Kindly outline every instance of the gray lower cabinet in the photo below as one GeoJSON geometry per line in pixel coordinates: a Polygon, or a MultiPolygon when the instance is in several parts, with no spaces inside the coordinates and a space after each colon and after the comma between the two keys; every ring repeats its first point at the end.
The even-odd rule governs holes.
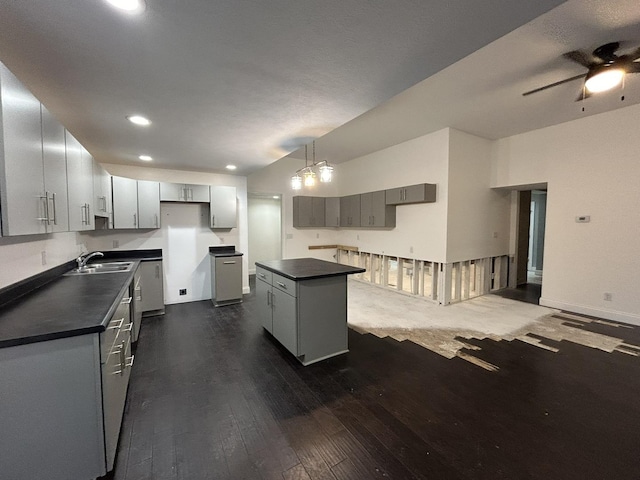
{"type": "Polygon", "coordinates": [[[325,197],[325,227],[340,227],[340,197],[325,197]]]}
{"type": "Polygon", "coordinates": [[[377,191],[375,192],[365,193],[360,195],[361,205],[360,226],[364,228],[373,228],[377,227],[382,228],[388,228],[395,227],[396,217],[395,206],[385,204],[385,191],[377,191]]]}
{"type": "Polygon", "coordinates": [[[215,228],[228,229],[237,227],[237,210],[236,187],[230,186],[210,186],[210,228],[215,229],[215,228]]]}
{"type": "Polygon", "coordinates": [[[140,265],[135,272],[131,288],[132,306],[131,312],[132,324],[132,342],[137,342],[141,326],[142,312],[142,291],[143,287],[142,282],[142,271],[140,265]]]}
{"type": "Polygon", "coordinates": [[[436,185],[434,184],[423,183],[405,187],[400,187],[386,190],[386,205],[396,205],[416,203],[432,203],[436,201],[436,185]]]}
{"type": "Polygon", "coordinates": [[[340,197],[340,227],[360,227],[361,223],[361,195],[349,195],[351,196],[340,197]]]}
{"type": "Polygon", "coordinates": [[[0,405],[0,477],[10,479],[37,479],[44,478],[52,480],[90,479],[102,476],[112,470],[124,408],[128,382],[133,360],[130,347],[129,298],[123,298],[104,332],[76,336],[9,347],[0,349],[0,383],[2,390],[0,405]]]}
{"type": "Polygon", "coordinates": [[[215,306],[227,305],[242,302],[242,255],[234,255],[232,256],[211,256],[211,289],[212,301],[215,306]]]}
{"type": "Polygon", "coordinates": [[[293,196],[293,227],[299,228],[302,227],[325,227],[325,197],[297,196],[293,196]]]}
{"type": "Polygon", "coordinates": [[[257,310],[263,326],[305,366],[348,351],[346,311],[346,276],[318,278],[295,281],[256,265],[256,280],[257,310]]]}
{"type": "Polygon", "coordinates": [[[164,297],[163,268],[161,260],[153,261],[145,261],[141,262],[139,269],[141,273],[142,296],[141,305],[142,316],[151,316],[165,313],[164,297]]]}

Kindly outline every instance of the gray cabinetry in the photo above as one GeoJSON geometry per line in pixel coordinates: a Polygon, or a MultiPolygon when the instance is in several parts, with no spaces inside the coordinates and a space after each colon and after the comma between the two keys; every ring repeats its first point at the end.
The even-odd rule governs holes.
{"type": "Polygon", "coordinates": [[[115,229],[133,229],[138,228],[138,204],[137,181],[129,178],[113,176],[112,181],[113,209],[113,225],[115,229]]]}
{"type": "Polygon", "coordinates": [[[385,191],[379,191],[361,194],[361,210],[360,221],[361,227],[382,227],[395,227],[395,222],[396,218],[395,211],[395,206],[386,205],[385,200],[385,191]]]}
{"type": "Polygon", "coordinates": [[[68,193],[69,223],[69,229],[73,231],[94,230],[93,189],[93,159],[90,155],[74,137],[67,131],[65,132],[66,148],[67,176],[68,193]]]}
{"type": "Polygon", "coordinates": [[[293,227],[325,227],[325,198],[321,197],[301,196],[295,196],[293,199],[293,227]]]}
{"type": "Polygon", "coordinates": [[[386,205],[397,205],[415,203],[431,203],[436,201],[436,185],[434,184],[423,183],[405,187],[400,187],[386,190],[386,205]]]}
{"type": "Polygon", "coordinates": [[[236,187],[230,186],[210,186],[210,228],[223,228],[228,229],[237,227],[237,212],[236,187]]]}
{"type": "Polygon", "coordinates": [[[44,193],[44,173],[42,151],[41,113],[40,103],[17,79],[4,65],[0,64],[0,100],[2,104],[0,123],[2,134],[0,146],[0,164],[1,170],[0,185],[2,224],[3,235],[17,235],[46,233],[46,199],[44,193]]]}
{"type": "Polygon", "coordinates": [[[110,218],[112,206],[111,193],[111,179],[109,174],[99,163],[94,160],[93,165],[94,195],[94,215],[107,218],[110,218]]]}
{"type": "Polygon", "coordinates": [[[325,227],[340,227],[340,197],[326,197],[325,200],[325,227]]]}
{"type": "Polygon", "coordinates": [[[297,290],[294,282],[279,275],[273,274],[273,280],[271,301],[273,320],[273,336],[288,350],[295,356],[299,356],[298,340],[298,308],[296,294],[297,290]]]}
{"type": "Polygon", "coordinates": [[[64,232],[69,230],[68,199],[65,149],[65,129],[42,104],[41,106],[42,136],[42,146],[44,174],[44,194],[46,203],[45,207],[46,227],[47,232],[64,232]]]}
{"type": "Polygon", "coordinates": [[[190,202],[210,203],[209,190],[209,185],[180,184],[164,182],[160,182],[160,200],[163,201],[190,202]]]}
{"type": "Polygon", "coordinates": [[[225,256],[211,255],[211,291],[212,301],[215,306],[227,305],[242,302],[242,255],[225,256]]]}
{"type": "Polygon", "coordinates": [[[137,197],[138,219],[138,228],[160,228],[160,207],[159,182],[137,180],[137,197]]]}
{"type": "Polygon", "coordinates": [[[143,316],[151,316],[160,314],[164,314],[165,307],[164,302],[163,269],[161,260],[153,261],[143,261],[140,265],[142,292],[141,310],[143,316]]]}
{"type": "Polygon", "coordinates": [[[273,333],[273,314],[271,306],[272,285],[272,273],[256,266],[256,301],[259,306],[257,313],[261,324],[269,333],[273,333]]]}
{"type": "Polygon", "coordinates": [[[351,196],[340,197],[340,227],[359,227],[361,224],[361,207],[360,202],[361,200],[360,195],[351,195],[351,196]]]}

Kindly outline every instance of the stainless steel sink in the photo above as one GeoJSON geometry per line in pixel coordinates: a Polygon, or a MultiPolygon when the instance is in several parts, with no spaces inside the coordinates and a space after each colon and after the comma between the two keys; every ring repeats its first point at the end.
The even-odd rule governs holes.
{"type": "Polygon", "coordinates": [[[134,262],[101,262],[103,263],[90,264],[85,267],[80,268],[76,268],[66,273],[64,276],[75,275],[99,274],[129,272],[132,269],[134,262]]]}

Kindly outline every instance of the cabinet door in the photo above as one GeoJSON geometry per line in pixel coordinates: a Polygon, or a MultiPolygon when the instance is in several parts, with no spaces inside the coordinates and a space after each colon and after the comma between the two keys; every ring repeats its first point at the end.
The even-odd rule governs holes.
{"type": "Polygon", "coordinates": [[[84,230],[91,230],[95,229],[95,217],[93,183],[93,167],[94,159],[84,147],[81,147],[81,176],[82,180],[80,185],[75,185],[74,188],[80,188],[83,199],[86,206],[87,223],[84,230]]]}
{"type": "Polygon", "coordinates": [[[186,200],[190,202],[201,202],[208,203],[210,202],[209,189],[209,185],[185,185],[186,195],[186,200]]]}
{"type": "Polygon", "coordinates": [[[340,209],[341,217],[340,226],[349,227],[358,227],[361,225],[360,212],[361,207],[360,204],[360,195],[350,195],[352,196],[341,197],[340,202],[340,209]]]}
{"type": "Polygon", "coordinates": [[[94,196],[94,216],[110,217],[111,211],[111,182],[110,177],[106,170],[99,163],[94,160],[93,164],[94,196]]]}
{"type": "Polygon", "coordinates": [[[47,223],[47,232],[63,232],[69,230],[69,217],[67,197],[67,181],[65,151],[65,129],[46,108],[42,105],[42,133],[45,194],[47,205],[46,213],[49,219],[47,223]]]}
{"type": "Polygon", "coordinates": [[[230,186],[210,186],[210,228],[236,228],[237,224],[236,187],[230,186]]]}
{"type": "Polygon", "coordinates": [[[163,274],[162,261],[147,261],[141,263],[141,271],[142,277],[141,282],[143,286],[141,312],[164,310],[163,274]]]}
{"type": "Polygon", "coordinates": [[[137,184],[136,180],[120,177],[112,176],[113,207],[113,220],[115,229],[129,229],[138,228],[137,193],[137,184]]]}
{"type": "Polygon", "coordinates": [[[385,199],[387,205],[396,205],[402,203],[402,199],[404,195],[404,187],[397,187],[399,188],[387,189],[385,193],[386,195],[386,201],[385,199]]]}
{"type": "Polygon", "coordinates": [[[312,211],[311,220],[312,226],[317,227],[325,227],[325,201],[324,197],[312,197],[312,211]]]}
{"type": "Polygon", "coordinates": [[[0,124],[2,128],[2,146],[4,155],[0,154],[1,178],[0,191],[2,206],[1,210],[3,231],[3,235],[18,235],[44,233],[46,220],[45,213],[44,182],[40,102],[30,93],[4,65],[0,64],[0,78],[2,113],[0,124]]]}
{"type": "Polygon", "coordinates": [[[420,184],[416,185],[405,187],[405,192],[404,203],[428,203],[435,202],[436,190],[436,184],[420,184]]]}
{"type": "Polygon", "coordinates": [[[340,227],[340,197],[329,197],[325,199],[325,227],[340,227]]]}
{"type": "Polygon", "coordinates": [[[138,221],[138,228],[160,228],[160,203],[159,182],[149,181],[139,181],[137,183],[138,221]]]}
{"type": "Polygon", "coordinates": [[[294,196],[293,199],[293,227],[311,227],[312,207],[312,198],[305,196],[294,196]]]}
{"type": "Polygon", "coordinates": [[[242,256],[235,256],[233,257],[215,257],[215,284],[214,301],[221,302],[238,299],[242,298],[242,256]]]}
{"type": "Polygon", "coordinates": [[[67,131],[65,131],[65,147],[67,176],[68,198],[69,226],[69,231],[80,231],[88,229],[90,224],[88,216],[87,201],[83,194],[82,182],[84,181],[82,163],[82,147],[78,141],[67,131]]]}
{"type": "Polygon", "coordinates": [[[271,303],[271,285],[257,277],[256,280],[256,292],[257,312],[260,322],[265,329],[273,334],[272,308],[271,303]]]}
{"type": "Polygon", "coordinates": [[[360,195],[361,208],[360,213],[360,223],[362,227],[369,227],[373,225],[373,215],[372,211],[373,209],[372,205],[373,197],[373,193],[365,193],[360,195]]]}
{"type": "Polygon", "coordinates": [[[185,193],[185,188],[184,184],[180,184],[164,182],[160,182],[160,201],[185,201],[186,198],[185,193]]]}
{"type": "Polygon", "coordinates": [[[386,205],[385,197],[386,199],[385,191],[371,192],[371,209],[372,221],[371,226],[376,227],[395,227],[395,206],[386,205]]]}
{"type": "Polygon", "coordinates": [[[271,299],[273,312],[273,336],[294,355],[298,357],[298,335],[297,312],[297,299],[294,297],[274,287],[272,290],[272,295],[271,299]]]}

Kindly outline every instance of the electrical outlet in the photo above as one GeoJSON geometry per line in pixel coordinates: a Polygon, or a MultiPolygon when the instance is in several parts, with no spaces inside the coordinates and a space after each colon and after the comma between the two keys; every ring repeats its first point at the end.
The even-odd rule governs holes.
{"type": "Polygon", "coordinates": [[[612,294],[608,292],[605,292],[604,295],[604,300],[607,301],[612,301],[612,294]]]}
{"type": "Polygon", "coordinates": [[[411,245],[409,249],[410,253],[413,253],[414,251],[413,245],[412,247],[411,245]]]}
{"type": "Polygon", "coordinates": [[[493,238],[498,238],[498,232],[494,231],[493,234],[493,238]]]}
{"type": "Polygon", "coordinates": [[[119,248],[119,240],[113,240],[113,244],[112,242],[113,248],[119,248]]]}
{"type": "Polygon", "coordinates": [[[293,234],[286,234],[286,239],[289,240],[293,239],[293,234]]]}
{"type": "Polygon", "coordinates": [[[179,295],[186,295],[187,293],[187,289],[180,289],[179,291],[179,295]]]}
{"type": "Polygon", "coordinates": [[[46,251],[42,251],[41,254],[41,261],[43,266],[46,265],[47,261],[46,255],[46,251]]]}

